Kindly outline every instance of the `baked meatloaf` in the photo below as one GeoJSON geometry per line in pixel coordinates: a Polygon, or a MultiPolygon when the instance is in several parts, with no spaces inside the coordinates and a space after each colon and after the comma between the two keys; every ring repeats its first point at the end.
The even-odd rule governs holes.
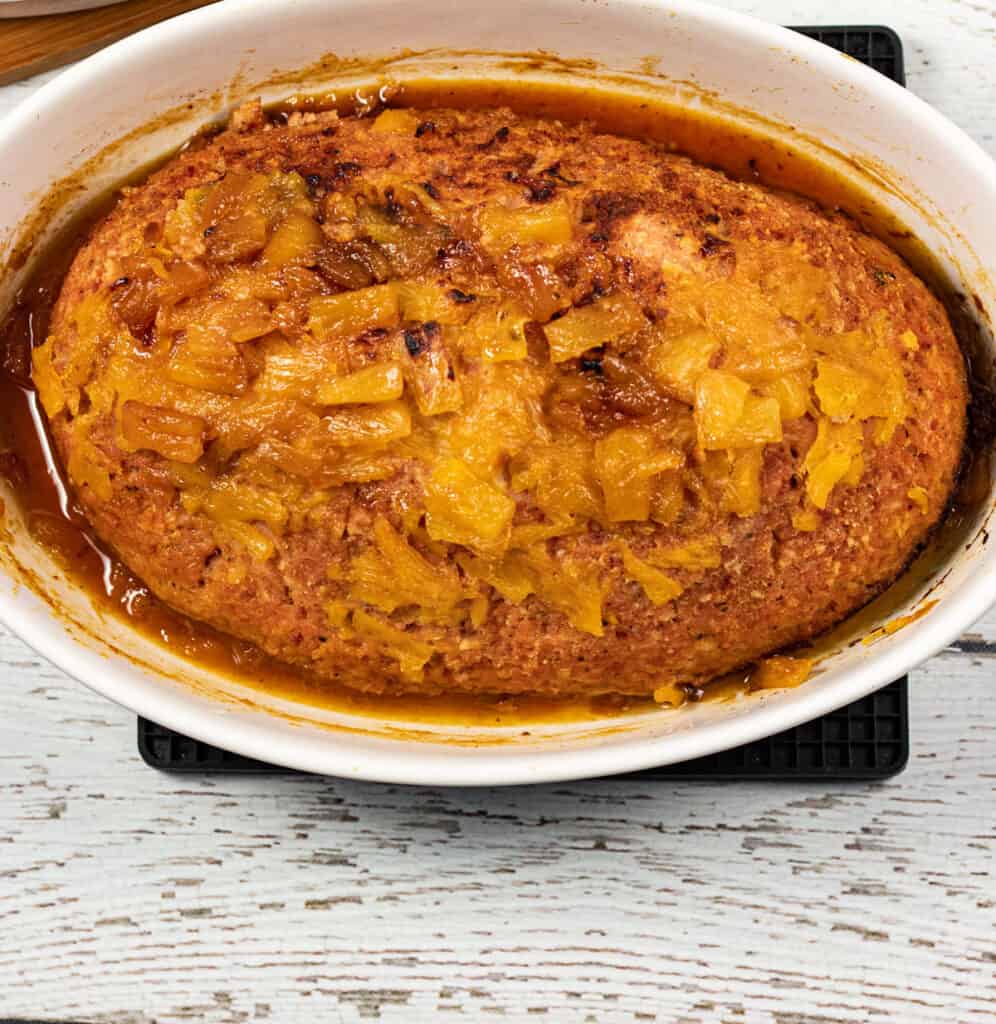
{"type": "Polygon", "coordinates": [[[122,197],[81,249],[64,283],[47,341],[34,351],[34,379],[67,475],[97,534],[169,605],[325,678],[367,691],[642,695],[708,679],[827,629],[892,581],[943,513],[961,458],[968,398],[962,356],[941,304],[893,251],[848,220],[805,199],[735,180],[654,145],[500,110],[386,110],[368,118],[307,113],[271,120],[250,104],[219,135],[196,142],[122,197]]]}

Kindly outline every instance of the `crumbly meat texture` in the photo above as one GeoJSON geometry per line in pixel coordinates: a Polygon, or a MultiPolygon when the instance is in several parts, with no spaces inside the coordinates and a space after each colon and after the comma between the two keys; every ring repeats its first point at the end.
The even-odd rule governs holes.
{"type": "MultiPolygon", "coordinates": [[[[945,509],[962,454],[967,400],[962,356],[940,303],[894,252],[844,218],[798,197],[743,183],[652,145],[500,110],[393,112],[375,119],[306,114],[274,125],[250,106],[222,134],[189,148],[123,196],[78,255],[65,282],[35,374],[58,450],[83,508],[99,535],[169,605],[325,678],[367,691],[645,695],[669,683],[698,683],[822,632],[871,598],[899,573],[945,509]],[[182,373],[161,389],[163,369],[193,334],[182,312],[208,295],[261,303],[266,329],[239,343],[236,382],[194,387],[182,373]],[[216,223],[197,204],[240,173],[246,192],[293,172],[293,203],[319,227],[284,265],[259,253],[276,228],[237,222],[241,200],[214,203],[216,223]],[[376,525],[415,554],[419,572],[428,565],[447,588],[432,609],[370,597],[355,566],[377,552],[376,525]],[[406,279],[429,283],[452,304],[452,314],[418,318],[419,297],[350,329],[314,319],[317,300],[406,279]],[[415,423],[407,438],[357,450],[380,467],[353,481],[335,467],[358,452],[329,442],[329,423],[354,410],[393,410],[415,423]],[[513,511],[461,537],[468,510],[423,515],[440,452],[472,470],[486,505],[513,511]],[[323,405],[313,388],[365,368],[400,365],[404,355],[405,414],[388,402],[323,405]],[[577,499],[576,487],[542,497],[551,464],[528,461],[553,438],[590,453],[578,476],[587,490],[561,530],[522,532],[558,518],[551,502],[577,499]],[[277,461],[244,485],[279,502],[273,515],[218,504],[219,481],[241,482],[273,439],[312,459],[305,470],[277,461]],[[491,360],[461,345],[487,295],[490,316],[519,318],[505,354],[491,360]],[[490,388],[529,395],[518,435],[509,412],[452,426],[490,388]],[[428,414],[413,403],[456,378],[461,407],[428,414]],[[140,417],[149,406],[186,415],[165,445],[140,417]],[[280,365],[291,391],[272,390],[266,411],[236,414],[280,365]],[[422,379],[415,361],[427,346],[451,362],[446,375],[422,379]],[[166,305],[163,288],[181,263],[192,269],[166,305]],[[628,461],[613,438],[638,442],[642,457],[628,461]],[[300,387],[293,381],[297,356],[316,372],[300,387]],[[495,574],[524,560],[526,583],[495,574]],[[733,388],[732,406],[708,404],[722,387],[733,388]],[[316,429],[327,441],[306,448],[316,429]]],[[[407,570],[382,552],[370,571],[389,592],[407,570]]],[[[239,307],[242,320],[259,315],[259,305],[239,307]]]]}

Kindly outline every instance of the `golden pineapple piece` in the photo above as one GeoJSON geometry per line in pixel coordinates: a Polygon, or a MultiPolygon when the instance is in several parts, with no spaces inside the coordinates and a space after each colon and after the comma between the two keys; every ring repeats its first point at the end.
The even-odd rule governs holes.
{"type": "Polygon", "coordinates": [[[739,517],[744,518],[756,515],[760,512],[762,495],[761,476],[764,455],[763,448],[757,447],[737,450],[732,453],[732,464],[724,500],[725,508],[739,517]]]}
{"type": "Polygon", "coordinates": [[[411,415],[407,406],[401,401],[391,401],[367,408],[362,406],[337,409],[322,420],[324,438],[331,444],[348,448],[356,446],[383,447],[412,433],[411,415]]]}
{"type": "Polygon", "coordinates": [[[527,550],[509,552],[498,563],[463,555],[458,556],[459,564],[468,574],[489,584],[506,600],[519,605],[531,594],[563,613],[575,628],[596,636],[603,636],[602,609],[604,589],[594,568],[575,564],[550,556],[542,543],[527,550]]]}
{"type": "Polygon", "coordinates": [[[288,518],[288,510],[278,496],[229,478],[215,481],[210,490],[199,500],[200,509],[212,519],[220,523],[239,522],[247,523],[264,522],[278,531],[283,528],[288,518]]]}
{"type": "Polygon", "coordinates": [[[723,371],[707,370],[700,378],[696,387],[695,416],[699,445],[704,450],[736,449],[777,442],[782,439],[781,419],[779,403],[775,398],[763,398],[752,394],[750,386],[739,378],[723,371]]]}
{"type": "Polygon", "coordinates": [[[186,414],[173,409],[151,405],[135,400],[128,400],[121,406],[119,425],[119,443],[128,451],[151,450],[170,460],[182,463],[194,463],[202,456],[207,426],[203,418],[186,414]]]}
{"type": "Polygon", "coordinates": [[[907,497],[917,506],[924,515],[928,514],[930,505],[928,493],[925,488],[919,485],[910,487],[907,493],[907,497]]]}
{"type": "Polygon", "coordinates": [[[781,421],[785,422],[803,417],[810,409],[811,371],[806,370],[783,375],[771,381],[760,384],[757,389],[762,396],[775,399],[778,403],[781,421]]]}
{"type": "Polygon", "coordinates": [[[715,536],[691,537],[681,544],[648,552],[644,559],[658,568],[676,568],[697,571],[702,571],[717,568],[721,565],[721,544],[715,536]]]}
{"type": "Polygon", "coordinates": [[[419,323],[434,322],[440,324],[455,325],[464,323],[469,318],[469,311],[452,297],[452,289],[447,289],[437,284],[412,281],[402,281],[397,284],[401,319],[406,322],[419,323]]]}
{"type": "Polygon", "coordinates": [[[487,480],[502,467],[505,462],[535,444],[549,440],[549,431],[544,422],[541,401],[547,382],[545,375],[537,368],[525,363],[482,363],[476,373],[466,375],[463,380],[467,393],[465,406],[459,416],[452,417],[445,425],[445,436],[448,449],[467,463],[478,476],[487,480]]]}
{"type": "Polygon", "coordinates": [[[684,455],[675,449],[662,449],[655,438],[648,430],[637,427],[621,427],[596,443],[594,450],[594,471],[602,489],[606,519],[610,522],[643,521],[649,520],[653,477],[663,472],[681,468],[685,461],[684,455]]]}
{"type": "Polygon", "coordinates": [[[457,562],[468,576],[483,581],[493,588],[506,600],[514,604],[520,604],[536,590],[535,574],[522,553],[513,551],[497,562],[474,557],[462,552],[457,555],[457,562]]]}
{"type": "Polygon", "coordinates": [[[666,390],[688,404],[694,404],[697,385],[700,377],[710,368],[711,361],[720,348],[720,342],[703,328],[691,328],[679,336],[667,338],[657,342],[652,348],[648,356],[648,363],[660,385],[666,390]]]}
{"type": "Polygon", "coordinates": [[[822,358],[817,360],[817,372],[814,387],[822,412],[836,422],[853,418],[863,419],[874,414],[870,411],[876,406],[876,382],[865,374],[830,359],[822,358]]]}
{"type": "Polygon", "coordinates": [[[463,406],[463,394],[455,372],[453,361],[439,325],[435,321],[405,329],[399,353],[406,376],[420,413],[424,416],[434,416],[454,412],[463,406]]]}
{"type": "Polygon", "coordinates": [[[110,500],[113,492],[109,473],[103,464],[104,457],[87,437],[78,442],[70,453],[67,465],[68,474],[78,489],[89,487],[95,496],[102,501],[110,500]]]}
{"type": "Polygon", "coordinates": [[[401,367],[395,363],[371,365],[346,376],[332,379],[318,388],[317,399],[322,405],[371,404],[393,401],[401,398],[404,388],[404,381],[401,367]]]}
{"type": "Polygon", "coordinates": [[[324,236],[320,227],[311,214],[294,210],[278,224],[263,249],[262,259],[267,266],[278,268],[297,264],[303,265],[314,259],[324,242],[324,236]]]}
{"type": "Polygon", "coordinates": [[[32,351],[32,379],[44,410],[49,419],[53,418],[66,407],[66,396],[61,377],[53,365],[52,354],[55,342],[51,336],[43,344],[32,351]]]}
{"type": "Polygon", "coordinates": [[[416,607],[423,622],[456,623],[464,616],[456,614],[459,605],[475,596],[476,590],[464,586],[450,566],[434,565],[425,558],[383,518],[379,517],[374,524],[374,544],[352,560],[348,572],[351,599],[390,613],[400,608],[416,607]]]}
{"type": "Polygon", "coordinates": [[[656,605],[666,604],[678,597],[685,590],[679,583],[654,566],[638,558],[632,551],[627,543],[620,538],[618,545],[622,556],[623,566],[627,577],[639,583],[649,600],[656,605]]]}
{"type": "Polygon", "coordinates": [[[267,561],[273,557],[276,549],[273,539],[262,530],[248,523],[231,520],[219,525],[222,535],[230,537],[242,546],[247,549],[254,560],[262,562],[267,561]]]}
{"type": "Polygon", "coordinates": [[[655,703],[673,708],[681,707],[688,699],[688,692],[681,684],[673,682],[667,682],[655,688],[652,695],[655,703]]]}
{"type": "Polygon", "coordinates": [[[851,473],[851,482],[855,482],[853,475],[855,466],[861,466],[863,434],[860,422],[852,420],[839,424],[821,416],[818,422],[817,435],[803,462],[803,470],[806,475],[806,492],[815,507],[821,510],[826,508],[830,494],[835,486],[846,479],[851,473]]]}
{"type": "Polygon", "coordinates": [[[562,612],[576,629],[598,637],[603,636],[602,604],[604,597],[604,588],[599,578],[597,568],[583,563],[577,563],[561,558],[555,558],[546,551],[545,545],[538,545],[523,553],[524,563],[533,574],[537,597],[562,612]]]}
{"type": "Polygon", "coordinates": [[[486,554],[494,555],[504,550],[508,544],[512,519],[515,512],[515,502],[496,487],[477,477],[465,463],[455,458],[441,458],[434,467],[426,493],[426,528],[432,539],[461,545],[486,554]]]}
{"type": "Polygon", "coordinates": [[[816,662],[811,658],[782,656],[773,656],[763,660],[750,676],[750,690],[790,688],[794,688],[808,679],[816,662]]]}
{"type": "Polygon", "coordinates": [[[544,325],[544,333],[550,346],[551,360],[555,363],[578,357],[589,349],[616,342],[641,330],[648,322],[638,304],[624,292],[604,297],[586,306],[573,308],[560,318],[544,325]]]}
{"type": "Polygon", "coordinates": [[[175,347],[169,358],[165,371],[166,377],[175,383],[218,394],[235,395],[242,393],[248,385],[248,371],[239,349],[226,338],[224,330],[192,323],[186,330],[184,339],[175,347]]]}
{"type": "Polygon", "coordinates": [[[685,500],[685,487],[682,473],[678,471],[672,472],[668,471],[659,475],[655,478],[651,495],[650,514],[651,520],[662,525],[670,525],[676,521],[684,508],[685,500]]]}
{"type": "Polygon", "coordinates": [[[575,220],[570,204],[564,199],[557,199],[542,205],[513,208],[500,205],[488,205],[481,210],[478,217],[478,227],[484,248],[490,253],[498,255],[504,254],[514,246],[527,247],[535,245],[561,248],[573,241],[575,220]]]}
{"type": "Polygon", "coordinates": [[[424,666],[435,653],[431,645],[420,640],[410,633],[386,621],[371,615],[359,608],[352,612],[350,623],[351,631],[356,635],[384,653],[398,661],[402,675],[415,682],[422,679],[424,666]]]}
{"type": "Polygon", "coordinates": [[[601,507],[598,482],[593,471],[593,448],[590,442],[565,438],[546,445],[530,446],[513,462],[510,482],[513,490],[531,492],[537,504],[550,521],[568,524],[575,519],[596,519],[600,517],[601,507]]]}
{"type": "Polygon", "coordinates": [[[821,526],[822,518],[819,512],[811,506],[807,506],[800,510],[792,513],[791,519],[793,527],[800,532],[814,532],[821,526]]]}
{"type": "Polygon", "coordinates": [[[528,354],[528,342],[525,328],[532,318],[517,303],[507,302],[487,311],[472,322],[471,326],[476,342],[475,348],[483,359],[493,362],[515,361],[525,359],[528,354]]]}
{"type": "Polygon", "coordinates": [[[375,119],[371,127],[372,133],[381,134],[413,135],[419,123],[419,118],[412,111],[405,109],[384,109],[375,119]]]}
{"type": "Polygon", "coordinates": [[[330,296],[315,298],[309,303],[310,315],[307,329],[321,341],[337,338],[353,338],[372,328],[388,328],[397,325],[400,318],[397,289],[394,284],[383,284],[330,296]]]}

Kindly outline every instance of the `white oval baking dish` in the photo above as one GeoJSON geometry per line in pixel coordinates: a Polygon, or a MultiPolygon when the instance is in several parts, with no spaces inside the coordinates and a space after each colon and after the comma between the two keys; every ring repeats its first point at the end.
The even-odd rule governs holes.
{"type": "MultiPolygon", "coordinates": [[[[379,73],[397,78],[410,74],[553,77],[596,85],[614,72],[616,88],[651,90],[677,103],[757,113],[767,125],[790,131],[799,146],[847,156],[842,166],[867,168],[867,187],[927,243],[965,294],[978,297],[977,318],[986,323],[996,309],[996,290],[986,268],[996,267],[996,167],[972,141],[932,109],[870,69],[789,31],[688,0],[507,0],[503,3],[371,0],[227,0],[147,30],[96,55],[51,82],[0,124],[0,244],[6,254],[28,232],[33,253],[72,209],[248,96],[272,100],[304,87],[274,74],[316,64],[306,84],[314,89],[371,79],[360,58],[389,58],[379,73]],[[83,167],[78,187],[47,221],[29,220],[56,180],[83,167]],[[123,139],[108,155],[98,156],[109,143],[123,139]]],[[[65,671],[115,701],[185,734],[267,761],[322,773],[396,782],[434,784],[511,784],[610,774],[696,757],[783,730],[871,693],[936,652],[971,624],[996,598],[996,548],[986,547],[982,512],[956,556],[892,615],[920,609],[927,586],[933,603],[920,619],[871,645],[843,645],[822,662],[816,677],[800,688],[727,703],[583,723],[495,729],[384,722],[324,711],[267,697],[180,660],[112,619],[103,619],[35,544],[8,499],[6,521],[9,543],[0,545],[0,619],[65,671]]],[[[0,302],[9,302],[24,273],[23,269],[8,271],[0,285],[0,302]]]]}

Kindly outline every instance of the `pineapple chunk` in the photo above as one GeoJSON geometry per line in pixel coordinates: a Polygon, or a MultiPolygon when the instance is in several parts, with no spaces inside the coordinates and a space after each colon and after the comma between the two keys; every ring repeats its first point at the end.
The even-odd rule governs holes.
{"type": "Polygon", "coordinates": [[[635,333],[647,325],[647,320],[638,304],[626,294],[622,293],[602,298],[587,306],[573,308],[562,317],[544,325],[544,333],[550,346],[551,360],[555,363],[578,357],[589,349],[615,342],[624,337],[635,333]]]}
{"type": "Polygon", "coordinates": [[[673,708],[681,707],[688,699],[688,693],[681,683],[669,682],[655,688],[652,695],[655,703],[673,708]]]}
{"type": "Polygon", "coordinates": [[[531,594],[536,592],[536,582],[535,575],[523,554],[518,552],[511,552],[499,562],[494,563],[462,553],[457,556],[458,563],[467,575],[483,581],[493,588],[506,600],[514,604],[520,604],[531,594]]]}
{"type": "Polygon", "coordinates": [[[316,256],[324,241],[324,236],[319,225],[310,214],[294,210],[276,228],[265,245],[262,256],[264,263],[271,267],[284,267],[296,264],[306,264],[316,256]]]}
{"type": "Polygon", "coordinates": [[[134,400],[124,402],[120,412],[119,433],[119,443],[126,451],[151,450],[173,461],[183,463],[194,463],[202,456],[207,425],[203,418],[186,414],[172,409],[150,405],[134,400]]]}
{"type": "Polygon", "coordinates": [[[411,415],[407,406],[402,402],[386,402],[373,407],[348,407],[336,410],[323,418],[324,436],[331,444],[344,447],[362,446],[382,447],[411,434],[412,428],[411,415]]]}
{"type": "Polygon", "coordinates": [[[461,545],[492,556],[507,548],[515,505],[514,501],[497,488],[477,477],[464,462],[453,458],[442,458],[436,463],[426,493],[426,529],[432,539],[461,545]]]}
{"type": "Polygon", "coordinates": [[[513,466],[510,483],[514,490],[531,492],[540,508],[550,521],[569,523],[574,519],[595,519],[599,517],[600,507],[598,484],[592,472],[592,447],[584,442],[565,439],[548,445],[527,448],[513,466]]]}
{"type": "Polygon", "coordinates": [[[720,342],[704,329],[692,329],[679,336],[659,342],[650,351],[648,362],[658,381],[663,388],[689,404],[694,404],[699,378],[709,369],[711,361],[720,348],[720,342]]]}
{"type": "Polygon", "coordinates": [[[103,501],[111,500],[113,491],[109,474],[102,464],[102,455],[87,437],[73,447],[68,460],[67,468],[70,478],[77,488],[89,487],[96,497],[103,501]]]}
{"type": "Polygon", "coordinates": [[[660,475],[655,479],[653,491],[651,497],[650,516],[651,520],[662,525],[670,525],[676,521],[684,508],[685,498],[685,489],[681,474],[677,472],[667,472],[660,475]]]}
{"type": "Polygon", "coordinates": [[[910,488],[907,493],[908,498],[913,501],[924,515],[927,515],[929,511],[929,495],[925,488],[919,485],[910,488]]]}
{"type": "Polygon", "coordinates": [[[800,510],[792,513],[791,519],[793,527],[800,532],[813,532],[820,528],[822,520],[819,512],[813,508],[808,506],[800,510]]]}
{"type": "Polygon", "coordinates": [[[434,283],[408,282],[397,283],[401,319],[406,322],[421,323],[433,322],[450,325],[463,324],[468,318],[468,314],[462,306],[451,297],[450,291],[434,283]]]}
{"type": "Polygon", "coordinates": [[[853,473],[855,465],[861,466],[863,434],[860,422],[851,420],[841,424],[834,423],[825,417],[820,417],[818,424],[817,436],[806,455],[802,468],[806,476],[806,487],[809,498],[818,509],[825,509],[832,489],[853,473]]]}
{"type": "Polygon", "coordinates": [[[419,640],[415,636],[392,624],[369,614],[358,608],[352,614],[350,622],[352,631],[359,637],[398,661],[402,675],[411,680],[418,681],[423,677],[424,666],[435,653],[431,645],[419,640]]]}
{"type": "Polygon", "coordinates": [[[489,253],[501,255],[515,246],[541,245],[559,248],[571,243],[574,233],[574,217],[569,203],[563,199],[558,199],[543,205],[513,209],[497,205],[487,206],[480,211],[478,218],[478,226],[484,247],[489,253]]]}
{"type": "Polygon", "coordinates": [[[468,327],[472,350],[486,360],[493,362],[501,362],[523,360],[528,356],[528,342],[525,329],[531,318],[521,307],[514,303],[506,303],[487,311],[476,317],[468,327]]]}
{"type": "Polygon", "coordinates": [[[401,398],[404,387],[403,373],[399,365],[392,363],[369,366],[346,376],[329,381],[319,388],[317,394],[318,401],[324,405],[363,404],[383,403],[401,398]]]}
{"type": "Polygon", "coordinates": [[[165,372],[167,378],[176,383],[217,394],[236,395],[244,391],[248,383],[247,368],[240,352],[225,336],[224,331],[194,323],[187,328],[184,340],[178,344],[170,356],[165,372]]]}
{"type": "Polygon", "coordinates": [[[277,529],[283,528],[288,518],[288,511],[283,502],[273,494],[232,480],[218,480],[198,503],[202,511],[212,519],[220,523],[239,522],[247,523],[264,522],[277,529]]]}
{"type": "Polygon", "coordinates": [[[463,395],[448,348],[443,339],[441,329],[436,322],[428,322],[417,328],[406,329],[400,356],[406,377],[409,383],[420,413],[425,416],[434,416],[457,411],[463,404],[463,395]]]}
{"type": "Polygon", "coordinates": [[[549,440],[549,433],[544,423],[540,401],[548,382],[543,373],[529,364],[509,363],[483,363],[476,373],[466,375],[467,404],[461,415],[451,419],[444,428],[448,449],[469,465],[476,474],[487,480],[499,470],[507,459],[513,458],[531,446],[549,440]]]}
{"type": "Polygon", "coordinates": [[[750,677],[750,690],[793,688],[803,683],[810,675],[816,659],[784,656],[773,656],[763,660],[750,677]]]}
{"type": "Polygon", "coordinates": [[[699,571],[717,568],[721,565],[720,544],[718,539],[714,537],[690,538],[683,544],[660,550],[652,550],[646,556],[646,560],[651,564],[660,568],[676,568],[699,571]]]}
{"type": "Polygon", "coordinates": [[[739,517],[744,518],[756,515],[761,511],[761,471],[763,464],[763,448],[757,447],[738,450],[732,453],[732,464],[724,499],[724,507],[739,517]]]}
{"type": "Polygon", "coordinates": [[[433,565],[409,544],[406,538],[397,533],[386,519],[379,517],[374,524],[375,547],[369,548],[352,560],[348,575],[351,585],[350,598],[389,613],[398,609],[413,606],[418,608],[421,619],[427,622],[454,623],[463,617],[456,614],[458,606],[464,601],[475,596],[475,592],[463,586],[451,568],[433,565]]]}
{"type": "Polygon", "coordinates": [[[390,134],[413,135],[419,123],[419,119],[412,111],[405,109],[384,109],[375,119],[371,127],[371,131],[376,134],[390,134]]]}
{"type": "Polygon", "coordinates": [[[695,415],[699,445],[705,450],[734,449],[777,442],[782,439],[780,409],[777,399],[754,396],[747,383],[724,371],[708,370],[699,379],[696,390],[695,415]]]}
{"type": "Polygon", "coordinates": [[[330,296],[325,296],[311,299],[308,330],[321,341],[337,338],[351,338],[373,328],[387,328],[395,326],[399,321],[399,307],[397,289],[394,284],[383,284],[330,296]]]}
{"type": "Polygon", "coordinates": [[[595,443],[594,460],[595,474],[602,488],[606,518],[609,522],[642,521],[649,519],[652,493],[652,479],[660,473],[681,468],[684,464],[684,454],[674,449],[659,449],[655,437],[646,430],[636,427],[622,427],[595,443]]]}
{"type": "Polygon", "coordinates": [[[603,636],[602,606],[604,590],[595,568],[551,556],[541,544],[524,553],[524,563],[533,574],[537,597],[562,612],[576,629],[598,637],[603,636]]]}
{"type": "Polygon", "coordinates": [[[863,419],[875,414],[869,410],[875,407],[875,382],[865,374],[830,359],[817,359],[817,372],[814,387],[822,412],[836,422],[854,418],[863,419]]]}
{"type": "Polygon", "coordinates": [[[469,574],[486,582],[512,604],[519,604],[532,594],[564,614],[573,627],[596,636],[603,636],[602,614],[603,588],[594,569],[573,564],[550,556],[541,544],[524,551],[512,551],[496,564],[462,556],[459,563],[469,574]]]}
{"type": "Polygon", "coordinates": [[[257,561],[264,562],[272,558],[275,553],[275,545],[271,537],[253,525],[237,521],[227,521],[221,527],[222,533],[229,536],[248,550],[252,558],[257,561]]]}
{"type": "Polygon", "coordinates": [[[66,397],[62,381],[52,362],[52,354],[54,347],[54,339],[50,337],[41,345],[32,351],[32,379],[44,410],[49,419],[53,418],[66,407],[66,397]]]}
{"type": "Polygon", "coordinates": [[[678,597],[685,590],[679,583],[658,569],[637,557],[632,551],[626,542],[620,539],[618,543],[621,551],[624,569],[629,578],[639,583],[649,600],[656,605],[666,604],[678,597]]]}
{"type": "Polygon", "coordinates": [[[775,399],[779,406],[781,421],[785,422],[803,417],[810,409],[811,371],[806,370],[781,376],[772,381],[760,384],[757,389],[763,396],[775,399]]]}

